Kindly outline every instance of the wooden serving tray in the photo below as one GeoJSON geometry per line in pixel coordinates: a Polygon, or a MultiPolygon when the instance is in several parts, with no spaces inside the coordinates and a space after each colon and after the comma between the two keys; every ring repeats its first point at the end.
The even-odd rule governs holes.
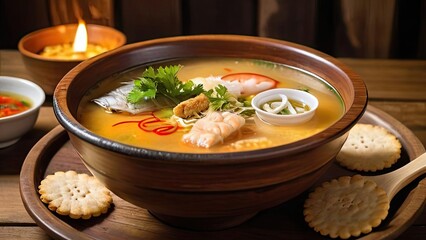
{"type": "MultiPolygon", "coordinates": [[[[70,142],[67,133],[62,127],[58,126],[41,139],[33,148],[28,155],[22,167],[20,178],[20,188],[22,200],[27,211],[38,225],[46,231],[50,236],[60,239],[91,239],[95,238],[110,239],[191,239],[325,239],[320,234],[313,231],[305,222],[303,216],[303,203],[307,196],[308,191],[294,199],[273,208],[261,212],[253,218],[239,226],[225,230],[208,232],[192,231],[169,226],[161,222],[151,215],[147,210],[131,204],[113,194],[114,205],[106,214],[86,220],[74,220],[66,216],[61,216],[49,210],[45,204],[40,201],[38,191],[38,186],[44,177],[57,171],[73,170],[90,174],[88,170],[83,164],[70,142]]],[[[392,201],[389,214],[385,221],[370,234],[361,236],[361,239],[380,239],[395,238],[408,228],[422,211],[426,197],[426,177],[422,176],[403,189],[392,201]]],[[[382,111],[369,105],[360,122],[380,125],[388,129],[399,138],[403,146],[401,159],[391,169],[374,174],[385,173],[402,166],[425,151],[421,143],[413,133],[399,122],[382,111]]],[[[317,186],[324,181],[344,175],[353,175],[357,173],[348,171],[334,163],[325,176],[317,182],[317,186]]]]}

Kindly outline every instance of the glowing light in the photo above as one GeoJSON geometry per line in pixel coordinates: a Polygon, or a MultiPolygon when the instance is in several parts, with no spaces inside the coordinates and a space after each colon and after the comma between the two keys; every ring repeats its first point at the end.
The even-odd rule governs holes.
{"type": "Polygon", "coordinates": [[[76,52],[86,52],[88,43],[88,39],[86,25],[84,21],[83,20],[79,20],[79,22],[76,33],[73,45],[73,51],[76,52]]]}

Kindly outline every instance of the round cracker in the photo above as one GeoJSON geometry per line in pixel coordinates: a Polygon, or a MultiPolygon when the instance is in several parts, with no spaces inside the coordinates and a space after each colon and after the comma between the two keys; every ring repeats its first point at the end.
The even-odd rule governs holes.
{"type": "Polygon", "coordinates": [[[47,203],[49,209],[56,212],[61,215],[68,215],[74,219],[88,219],[94,216],[98,216],[103,213],[106,213],[112,202],[111,192],[94,177],[86,174],[78,174],[74,171],[70,171],[64,172],[60,171],[48,176],[40,183],[39,188],[40,198],[42,202],[47,203]]]}
{"type": "Polygon", "coordinates": [[[305,221],[316,231],[325,236],[328,235],[333,238],[339,238],[346,239],[352,236],[356,237],[361,235],[361,232],[365,234],[371,232],[373,227],[377,227],[381,222],[387,216],[390,203],[386,193],[382,188],[378,187],[376,183],[359,175],[353,176],[344,176],[324,183],[311,192],[304,204],[304,211],[305,221]]]}
{"type": "Polygon", "coordinates": [[[401,150],[401,143],[395,136],[384,128],[383,127],[369,124],[356,124],[350,131],[347,139],[342,148],[336,157],[336,161],[341,165],[351,170],[366,171],[374,172],[382,169],[391,167],[400,158],[401,150]]]}

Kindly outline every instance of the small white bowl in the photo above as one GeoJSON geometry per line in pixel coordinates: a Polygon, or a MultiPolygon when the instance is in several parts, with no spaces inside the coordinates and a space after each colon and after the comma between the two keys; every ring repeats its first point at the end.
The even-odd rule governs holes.
{"type": "Polygon", "coordinates": [[[5,92],[14,93],[29,98],[31,101],[31,107],[23,112],[9,116],[4,117],[0,117],[0,148],[5,148],[15,143],[26,133],[33,128],[34,125],[38,116],[39,110],[45,99],[45,92],[37,85],[30,81],[19,78],[6,76],[0,76],[0,92],[5,92]]]}
{"type": "Polygon", "coordinates": [[[319,103],[317,98],[313,95],[307,92],[300,90],[284,88],[277,88],[275,89],[267,90],[260,93],[255,96],[252,100],[252,106],[255,110],[258,118],[267,123],[274,125],[285,125],[300,124],[309,121],[314,115],[319,103]],[[309,106],[310,110],[306,112],[297,114],[286,115],[276,114],[263,110],[260,106],[267,102],[275,100],[280,99],[280,94],[284,95],[289,99],[297,100],[306,104],[309,106]]]}

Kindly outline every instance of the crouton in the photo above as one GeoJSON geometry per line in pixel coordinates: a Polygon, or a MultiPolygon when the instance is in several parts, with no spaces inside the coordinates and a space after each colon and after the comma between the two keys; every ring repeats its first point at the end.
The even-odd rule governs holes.
{"type": "Polygon", "coordinates": [[[208,109],[209,105],[209,101],[207,97],[203,94],[200,94],[200,95],[182,102],[177,105],[173,110],[174,115],[175,115],[182,118],[188,118],[195,115],[196,114],[208,109]]]}

